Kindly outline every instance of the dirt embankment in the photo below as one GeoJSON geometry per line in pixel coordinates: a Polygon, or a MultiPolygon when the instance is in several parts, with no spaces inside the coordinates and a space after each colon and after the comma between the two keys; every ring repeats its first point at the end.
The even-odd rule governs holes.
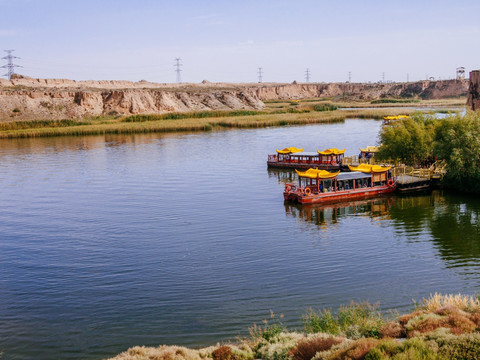
{"type": "Polygon", "coordinates": [[[383,97],[420,97],[426,99],[434,99],[465,95],[468,91],[468,81],[427,81],[412,83],[372,84],[351,84],[347,83],[283,84],[273,83],[253,84],[210,83],[206,80],[200,84],[162,84],[143,81],[138,82],[118,81],[78,81],[63,79],[33,79],[16,75],[10,80],[0,79],[0,121],[23,120],[59,119],[120,114],[126,115],[133,114],[242,109],[262,109],[264,105],[263,101],[345,96],[362,99],[377,99],[383,97]]]}

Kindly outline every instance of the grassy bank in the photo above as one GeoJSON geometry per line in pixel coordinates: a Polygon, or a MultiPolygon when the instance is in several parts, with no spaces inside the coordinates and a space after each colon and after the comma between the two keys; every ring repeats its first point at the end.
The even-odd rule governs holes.
{"type": "Polygon", "coordinates": [[[124,134],[159,132],[202,131],[218,130],[228,128],[250,128],[336,122],[351,118],[367,118],[380,119],[387,115],[410,114],[415,110],[398,108],[392,109],[370,109],[334,110],[336,106],[326,102],[317,104],[299,105],[289,105],[285,107],[260,111],[223,111],[176,113],[153,115],[139,115],[124,117],[100,117],[78,120],[61,120],[21,121],[0,123],[0,138],[18,138],[75,135],[124,134]]]}
{"type": "Polygon", "coordinates": [[[171,119],[155,115],[138,115],[134,117],[118,118],[102,118],[88,119],[77,122],[71,120],[31,122],[16,122],[0,124],[0,138],[13,138],[74,135],[123,134],[159,132],[198,131],[206,131],[230,128],[256,128],[265,127],[336,122],[351,118],[369,118],[380,119],[388,115],[399,113],[408,113],[412,111],[387,111],[379,109],[375,110],[326,111],[316,112],[297,112],[273,113],[260,112],[254,115],[200,117],[195,116],[178,119],[171,119]]]}
{"type": "Polygon", "coordinates": [[[167,360],[251,360],[255,359],[274,360],[365,360],[439,359],[443,360],[478,359],[480,352],[480,300],[476,297],[457,295],[442,295],[436,294],[416,305],[413,312],[401,316],[381,313],[377,307],[367,303],[342,306],[335,312],[328,310],[310,310],[303,318],[304,330],[290,331],[283,326],[280,319],[272,314],[270,319],[264,321],[263,325],[250,328],[250,336],[233,343],[227,343],[196,350],[175,346],[162,346],[155,348],[135,346],[111,360],[142,360],[146,359],[167,360]]]}

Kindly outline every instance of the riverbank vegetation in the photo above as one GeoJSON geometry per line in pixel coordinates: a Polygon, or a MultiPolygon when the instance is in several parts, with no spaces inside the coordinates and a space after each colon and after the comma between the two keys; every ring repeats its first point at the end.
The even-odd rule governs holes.
{"type": "Polygon", "coordinates": [[[464,116],[456,114],[442,119],[437,119],[419,114],[408,119],[398,120],[382,128],[380,135],[382,145],[378,154],[379,159],[390,159],[414,166],[420,166],[435,160],[445,162],[447,171],[443,180],[446,187],[466,192],[480,193],[480,112],[467,112],[464,116]]]}
{"type": "Polygon", "coordinates": [[[252,128],[338,122],[350,118],[356,118],[381,119],[385,116],[396,114],[413,113],[413,110],[381,109],[359,109],[343,111],[330,111],[326,110],[314,111],[308,111],[308,109],[296,109],[292,110],[272,112],[261,111],[245,114],[241,112],[230,113],[220,116],[216,112],[208,113],[188,113],[189,117],[180,113],[161,115],[138,115],[126,117],[103,117],[78,120],[70,120],[11,122],[0,124],[0,138],[16,138],[31,137],[77,135],[124,134],[159,132],[198,131],[207,131],[231,128],[252,128]]]}
{"type": "Polygon", "coordinates": [[[304,326],[302,330],[290,331],[282,324],[281,319],[272,313],[270,319],[259,326],[255,325],[249,329],[250,335],[235,343],[226,343],[197,350],[182,347],[165,345],[155,348],[139,346],[130,349],[111,360],[142,360],[146,359],[167,360],[251,360],[255,359],[274,360],[395,360],[411,359],[470,360],[477,359],[480,352],[480,299],[472,296],[434,294],[416,305],[413,312],[401,316],[382,312],[376,306],[365,303],[342,306],[335,312],[328,310],[310,310],[303,318],[304,326]]]}
{"type": "MultiPolygon", "coordinates": [[[[381,119],[385,116],[403,114],[411,114],[419,110],[407,107],[406,103],[382,104],[372,104],[368,101],[343,101],[336,99],[308,99],[304,100],[267,102],[265,109],[261,110],[203,111],[179,113],[149,114],[126,116],[115,115],[80,119],[23,121],[0,122],[0,138],[11,138],[78,135],[125,134],[159,132],[194,131],[203,131],[218,130],[228,128],[251,128],[336,122],[351,118],[366,118],[381,119]],[[390,105],[399,106],[394,108],[390,105]]],[[[459,99],[447,99],[442,102],[437,100],[433,101],[422,101],[414,106],[424,106],[426,112],[433,111],[428,107],[435,106],[446,106],[453,107],[459,104],[459,99]]]]}

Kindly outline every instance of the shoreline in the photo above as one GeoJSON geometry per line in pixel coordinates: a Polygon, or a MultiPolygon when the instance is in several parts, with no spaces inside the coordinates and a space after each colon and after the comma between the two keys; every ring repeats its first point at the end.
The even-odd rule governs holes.
{"type": "Polygon", "coordinates": [[[415,307],[411,313],[393,316],[379,311],[376,306],[368,303],[353,303],[341,306],[335,313],[328,309],[318,310],[311,310],[303,316],[304,327],[303,331],[289,331],[281,322],[282,316],[278,317],[272,312],[269,320],[264,320],[261,326],[254,324],[249,329],[250,336],[232,342],[213,345],[205,348],[195,349],[172,345],[162,345],[157,347],[135,346],[107,360],[252,360],[256,359],[271,360],[338,360],[439,359],[445,360],[476,359],[480,350],[480,300],[477,296],[461,295],[444,295],[435,293],[421,303],[414,303],[415,307]]]}

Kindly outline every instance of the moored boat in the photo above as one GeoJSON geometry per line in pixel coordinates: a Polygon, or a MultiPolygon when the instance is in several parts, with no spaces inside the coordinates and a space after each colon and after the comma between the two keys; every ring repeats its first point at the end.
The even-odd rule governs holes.
{"type": "Polygon", "coordinates": [[[294,147],[290,147],[282,150],[276,150],[277,154],[269,155],[268,154],[267,167],[272,168],[308,169],[314,167],[327,170],[338,170],[341,168],[344,156],[345,150],[346,149],[340,150],[336,148],[332,148],[321,151],[317,150],[317,152],[303,152],[304,148],[300,149],[294,147]]]}
{"type": "Polygon", "coordinates": [[[385,116],[383,119],[383,125],[387,125],[391,123],[393,121],[399,120],[408,119],[411,117],[407,115],[397,115],[395,116],[385,116]]]}
{"type": "Polygon", "coordinates": [[[299,181],[298,185],[289,183],[285,184],[284,197],[285,201],[290,201],[302,204],[308,204],[325,203],[357,199],[377,197],[385,194],[392,193],[395,189],[396,185],[389,172],[391,166],[383,167],[376,165],[362,164],[356,167],[349,166],[351,172],[331,172],[324,170],[311,168],[304,172],[296,170],[299,181]]]}

